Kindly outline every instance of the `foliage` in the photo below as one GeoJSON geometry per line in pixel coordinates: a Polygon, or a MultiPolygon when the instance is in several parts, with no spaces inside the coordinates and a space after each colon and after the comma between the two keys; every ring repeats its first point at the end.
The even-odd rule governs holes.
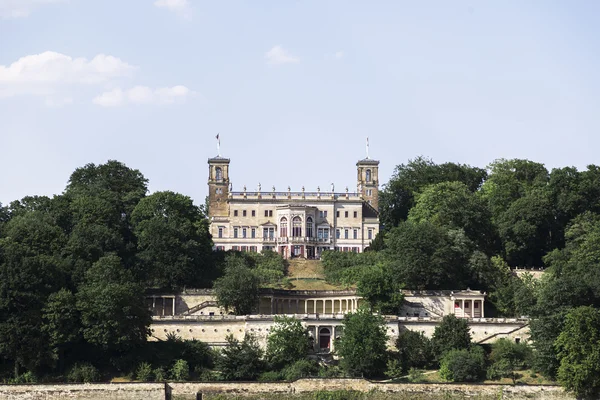
{"type": "Polygon", "coordinates": [[[101,377],[100,373],[96,367],[89,363],[80,363],[74,365],[69,371],[67,375],[67,381],[71,382],[82,383],[88,383],[97,382],[101,381],[101,377]]]}
{"type": "Polygon", "coordinates": [[[568,390],[574,392],[578,398],[597,398],[600,393],[600,348],[600,310],[588,306],[575,308],[567,314],[565,324],[555,343],[560,363],[558,370],[558,381],[568,390]]]}
{"type": "Polygon", "coordinates": [[[369,310],[363,308],[354,313],[345,314],[343,322],[343,336],[335,343],[336,351],[341,357],[340,366],[348,373],[355,376],[378,377],[382,376],[386,365],[386,348],[387,336],[383,318],[370,312],[369,310]]]}
{"type": "Polygon", "coordinates": [[[141,362],[143,363],[140,363],[137,369],[135,374],[138,380],[146,382],[151,381],[152,381],[153,377],[153,373],[152,368],[150,364],[146,362],[141,362]]]}
{"type": "Polygon", "coordinates": [[[447,381],[458,382],[476,382],[482,380],[485,376],[485,353],[481,346],[474,346],[469,349],[453,349],[444,354],[440,362],[440,376],[447,381]]]}
{"type": "Polygon", "coordinates": [[[247,334],[242,342],[234,338],[233,335],[228,335],[226,339],[228,345],[222,349],[216,359],[216,367],[221,373],[224,380],[229,380],[233,381],[240,380],[252,380],[257,378],[264,369],[264,363],[262,359],[263,353],[256,339],[253,335],[247,334]]]}
{"type": "Polygon", "coordinates": [[[357,284],[361,277],[364,271],[369,269],[378,264],[384,260],[384,255],[378,252],[372,251],[362,253],[344,252],[326,251],[322,253],[322,262],[326,280],[331,283],[349,286],[357,284]]]}
{"type": "Polygon", "coordinates": [[[393,379],[401,377],[404,373],[402,365],[398,359],[396,358],[389,358],[387,361],[386,367],[386,371],[384,373],[388,378],[393,379]]]}
{"type": "Polygon", "coordinates": [[[237,315],[246,315],[251,313],[258,303],[259,287],[259,280],[254,272],[248,268],[242,265],[231,265],[226,268],[225,275],[215,281],[214,286],[219,306],[231,310],[237,315]]]}
{"type": "Polygon", "coordinates": [[[286,381],[293,381],[302,378],[304,378],[318,375],[319,370],[319,366],[317,362],[313,360],[303,359],[295,362],[284,367],[281,372],[283,376],[286,381]]]}
{"type": "Polygon", "coordinates": [[[424,373],[420,370],[415,368],[411,368],[408,372],[408,380],[412,383],[416,383],[423,382],[425,377],[424,378],[424,373]]]}
{"type": "Polygon", "coordinates": [[[154,380],[154,381],[158,382],[162,382],[167,380],[166,379],[167,376],[165,372],[163,367],[157,367],[157,368],[153,370],[154,380]]]}
{"type": "Polygon", "coordinates": [[[432,365],[434,361],[433,347],[430,339],[426,337],[423,333],[410,330],[405,330],[401,332],[396,340],[396,347],[398,354],[400,365],[404,373],[408,372],[412,368],[425,369],[432,365]]]}
{"type": "Polygon", "coordinates": [[[370,268],[364,269],[357,283],[357,294],[363,298],[369,305],[372,311],[376,311],[385,314],[398,314],[403,304],[404,298],[400,285],[389,279],[390,275],[389,267],[382,265],[376,265],[370,268]]]}
{"type": "Polygon", "coordinates": [[[513,380],[513,384],[516,384],[516,379],[519,377],[515,370],[522,370],[531,367],[532,355],[532,349],[527,345],[523,343],[516,343],[502,337],[492,344],[492,351],[489,357],[492,364],[488,370],[488,379],[497,379],[505,377],[509,377],[513,380]]]}
{"type": "Polygon", "coordinates": [[[169,374],[171,378],[176,381],[184,381],[189,379],[190,368],[189,367],[188,362],[182,359],[177,359],[171,368],[169,374]]]}
{"type": "Polygon", "coordinates": [[[282,373],[279,371],[265,371],[260,374],[257,379],[260,382],[273,382],[282,380],[282,373]]]}
{"type": "Polygon", "coordinates": [[[464,319],[458,319],[455,315],[451,314],[443,317],[443,318],[439,325],[435,328],[433,336],[431,341],[435,356],[439,359],[443,358],[446,353],[452,350],[456,350],[469,349],[471,346],[471,336],[468,322],[464,319]]]}
{"type": "Polygon", "coordinates": [[[310,338],[307,331],[299,320],[291,317],[281,316],[274,319],[275,324],[271,329],[267,338],[266,359],[273,368],[279,369],[287,365],[293,364],[297,361],[305,359],[311,346],[310,338]]]}

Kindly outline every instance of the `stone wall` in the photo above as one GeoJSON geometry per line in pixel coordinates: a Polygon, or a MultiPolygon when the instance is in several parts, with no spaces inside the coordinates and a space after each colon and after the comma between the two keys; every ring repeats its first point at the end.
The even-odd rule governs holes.
{"type": "Polygon", "coordinates": [[[44,385],[0,385],[0,399],[5,400],[61,400],[66,399],[81,400],[165,400],[166,396],[165,391],[165,384],[161,383],[110,383],[106,384],[66,384],[44,385]]]}

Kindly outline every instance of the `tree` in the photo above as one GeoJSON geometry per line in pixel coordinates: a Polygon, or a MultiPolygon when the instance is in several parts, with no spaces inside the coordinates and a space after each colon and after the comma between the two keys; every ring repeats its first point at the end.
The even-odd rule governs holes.
{"type": "Polygon", "coordinates": [[[396,346],[403,372],[407,373],[411,368],[424,369],[430,366],[433,362],[434,358],[431,340],[425,336],[422,332],[418,332],[409,330],[406,330],[400,333],[396,341],[396,346]]]}
{"type": "Polygon", "coordinates": [[[443,317],[441,323],[435,328],[432,340],[432,347],[437,358],[440,359],[448,352],[453,349],[468,349],[471,345],[471,336],[467,320],[457,318],[455,315],[451,314],[443,317]]]}
{"type": "Polygon", "coordinates": [[[564,327],[557,339],[555,344],[560,362],[558,370],[558,381],[569,391],[573,391],[578,398],[597,398],[600,393],[600,348],[600,310],[587,306],[573,309],[567,314],[564,327]]]}
{"type": "Polygon", "coordinates": [[[369,310],[362,308],[354,313],[349,313],[344,316],[343,324],[343,336],[335,342],[336,352],[341,356],[340,365],[348,374],[355,376],[378,377],[382,376],[386,366],[387,354],[387,336],[383,318],[370,312],[369,310]]]}
{"type": "Polygon", "coordinates": [[[255,274],[249,268],[242,265],[232,265],[226,269],[225,275],[214,282],[214,288],[216,293],[218,305],[226,309],[231,309],[237,315],[249,315],[258,303],[259,295],[259,281],[255,274]]]}
{"type": "Polygon", "coordinates": [[[492,351],[489,358],[492,364],[488,370],[488,377],[492,379],[496,379],[504,377],[508,377],[512,379],[514,384],[516,384],[516,379],[520,376],[514,371],[525,369],[531,366],[532,354],[532,349],[527,345],[523,343],[517,343],[505,338],[501,338],[492,344],[492,351]]]}
{"type": "Polygon", "coordinates": [[[379,312],[383,314],[397,314],[402,306],[404,298],[400,285],[389,279],[391,275],[389,269],[386,265],[376,265],[370,268],[366,268],[362,273],[357,283],[357,294],[363,298],[370,306],[371,310],[379,312]]]}
{"type": "Polygon", "coordinates": [[[42,316],[44,324],[42,328],[49,338],[49,344],[59,361],[60,367],[61,372],[64,366],[64,353],[70,350],[75,351],[76,345],[80,343],[82,339],[81,332],[81,325],[79,313],[76,307],[76,299],[74,293],[64,288],[54,293],[49,296],[46,304],[44,307],[42,316]]]}
{"type": "Polygon", "coordinates": [[[145,343],[150,332],[149,327],[151,320],[150,313],[145,303],[143,288],[135,282],[130,271],[124,268],[119,257],[115,255],[109,255],[101,258],[86,272],[85,279],[76,296],[78,309],[81,315],[83,336],[88,343],[99,347],[106,351],[122,352],[139,346],[145,343]]]}
{"type": "Polygon", "coordinates": [[[136,236],[138,249],[137,256],[141,263],[139,275],[146,278],[149,286],[163,288],[171,290],[186,286],[199,287],[205,280],[205,270],[211,269],[212,242],[208,229],[208,223],[198,207],[194,206],[191,198],[168,191],[164,192],[157,192],[140,200],[133,212],[131,218],[133,230],[136,236]]]}
{"type": "Polygon", "coordinates": [[[453,349],[447,352],[442,358],[440,364],[440,375],[443,379],[454,382],[476,382],[482,380],[485,375],[485,353],[480,346],[474,346],[469,349],[453,349]]]}
{"type": "Polygon", "coordinates": [[[493,254],[497,241],[497,234],[491,220],[491,214],[484,199],[470,190],[466,183],[456,182],[443,182],[426,186],[418,196],[415,206],[410,210],[408,220],[416,222],[428,221],[435,225],[452,229],[462,229],[470,240],[477,245],[478,249],[488,254],[493,254]]]}
{"type": "Polygon", "coordinates": [[[408,289],[458,289],[466,288],[471,276],[467,266],[469,258],[472,252],[468,240],[461,231],[448,231],[427,221],[417,223],[407,220],[386,233],[386,255],[389,261],[392,274],[391,278],[398,284],[403,284],[408,289]]]}
{"type": "Polygon", "coordinates": [[[295,362],[306,358],[310,349],[311,345],[310,339],[307,331],[298,319],[282,316],[284,317],[275,317],[273,326],[267,339],[266,360],[274,367],[278,369],[295,362]]]}
{"type": "Polygon", "coordinates": [[[402,164],[397,166],[392,177],[380,193],[379,202],[380,220],[387,230],[407,219],[409,210],[413,207],[415,196],[426,186],[442,182],[462,182],[473,192],[479,188],[487,175],[486,170],[467,165],[451,163],[436,164],[431,160],[423,157],[419,157],[413,160],[409,160],[408,164],[402,164]]]}
{"type": "Polygon", "coordinates": [[[226,338],[228,345],[222,349],[216,360],[216,367],[221,373],[224,380],[238,381],[241,380],[253,380],[257,378],[264,369],[264,363],[262,360],[263,352],[257,342],[256,338],[252,335],[247,334],[242,342],[229,335],[226,338]]]}

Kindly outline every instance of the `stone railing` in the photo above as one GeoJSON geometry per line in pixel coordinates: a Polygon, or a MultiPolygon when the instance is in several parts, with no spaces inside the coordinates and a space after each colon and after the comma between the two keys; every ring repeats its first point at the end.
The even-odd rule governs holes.
{"type": "Polygon", "coordinates": [[[362,200],[362,195],[355,192],[351,193],[313,192],[242,192],[236,191],[229,193],[229,198],[234,199],[250,199],[255,200],[259,199],[292,200],[311,200],[315,201],[322,200],[329,200],[333,199],[338,200],[362,200]]]}

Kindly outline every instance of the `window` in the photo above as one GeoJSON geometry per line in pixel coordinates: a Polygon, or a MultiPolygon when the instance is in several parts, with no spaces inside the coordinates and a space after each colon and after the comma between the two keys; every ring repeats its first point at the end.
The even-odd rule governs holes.
{"type": "Polygon", "coordinates": [[[241,246],[241,250],[242,252],[246,252],[248,249],[248,247],[246,246],[241,246]]]}
{"type": "Polygon", "coordinates": [[[340,239],[340,229],[336,229],[336,239],[340,239]]]}
{"type": "Polygon", "coordinates": [[[287,237],[287,219],[288,218],[284,217],[280,220],[280,237],[287,237]]]}
{"type": "Polygon", "coordinates": [[[327,210],[324,210],[323,213],[324,213],[324,217],[327,218],[327,210]]]}
{"type": "Polygon", "coordinates": [[[250,246],[249,249],[250,252],[252,252],[256,253],[257,251],[257,246],[250,246]]]}
{"type": "Polygon", "coordinates": [[[218,237],[221,238],[223,237],[223,227],[219,227],[218,230],[218,237]]]}
{"type": "Polygon", "coordinates": [[[269,217],[272,217],[273,215],[273,211],[271,210],[269,210],[269,217]]]}
{"type": "Polygon", "coordinates": [[[219,251],[225,251],[225,247],[223,246],[216,246],[216,250],[219,251]]]}
{"type": "Polygon", "coordinates": [[[268,211],[269,210],[265,210],[264,212],[264,216],[267,217],[269,216],[268,211]]]}
{"type": "Polygon", "coordinates": [[[234,210],[234,216],[237,217],[238,215],[238,210],[234,210]]]}
{"type": "Polygon", "coordinates": [[[313,237],[313,222],[312,217],[308,217],[306,221],[306,236],[309,237],[313,237]]]}
{"type": "Polygon", "coordinates": [[[353,231],[353,239],[358,239],[358,231],[359,230],[355,229],[353,231]]]}
{"type": "Polygon", "coordinates": [[[345,216],[344,214],[345,218],[348,218],[349,213],[347,212],[349,211],[345,211],[345,216]]]}
{"type": "Polygon", "coordinates": [[[247,211],[245,210],[242,211],[242,216],[245,217],[247,216],[247,211]]]}
{"type": "Polygon", "coordinates": [[[455,308],[460,308],[460,306],[459,302],[456,301],[454,305],[455,308]]]}
{"type": "Polygon", "coordinates": [[[477,309],[479,308],[479,303],[475,302],[474,304],[474,308],[477,309]]]}
{"type": "Polygon", "coordinates": [[[355,253],[359,253],[359,247],[352,247],[352,252],[355,253]]]}
{"type": "Polygon", "coordinates": [[[255,238],[256,236],[256,230],[257,229],[253,228],[251,230],[251,238],[255,238]]]}
{"type": "Polygon", "coordinates": [[[254,210],[253,209],[251,213],[252,217],[255,217],[256,215],[256,211],[254,210]]]}
{"type": "Polygon", "coordinates": [[[268,228],[263,228],[263,239],[266,239],[268,236],[268,228]]]}
{"type": "Polygon", "coordinates": [[[222,181],[222,169],[219,167],[218,166],[215,170],[215,175],[216,181],[222,181]]]}
{"type": "Polygon", "coordinates": [[[355,210],[353,214],[354,218],[357,218],[358,216],[358,212],[356,211],[355,210]]]}
{"type": "Polygon", "coordinates": [[[349,230],[347,229],[345,229],[344,234],[344,238],[347,239],[349,238],[349,230]]]}
{"type": "Polygon", "coordinates": [[[328,240],[329,238],[329,228],[318,228],[317,235],[318,233],[318,239],[321,240],[328,240]]]}
{"type": "Polygon", "coordinates": [[[366,171],[366,180],[367,182],[371,182],[371,171],[372,170],[368,169],[366,171]]]}
{"type": "Polygon", "coordinates": [[[242,237],[245,238],[247,237],[247,228],[243,228],[242,231],[242,237]]]}
{"type": "Polygon", "coordinates": [[[370,241],[373,237],[373,231],[374,230],[370,229],[368,231],[368,238],[370,241]]]}
{"type": "Polygon", "coordinates": [[[236,227],[234,227],[234,238],[237,238],[238,236],[238,228],[236,227]]]}
{"type": "Polygon", "coordinates": [[[232,250],[237,251],[239,251],[239,246],[232,246],[232,250]]]}
{"type": "Polygon", "coordinates": [[[266,217],[272,217],[272,210],[265,210],[264,215],[266,217]]]}
{"type": "Polygon", "coordinates": [[[292,236],[295,237],[301,237],[302,235],[302,222],[301,217],[297,216],[293,218],[292,223],[292,236]]]}
{"type": "Polygon", "coordinates": [[[336,211],[336,217],[339,218],[340,216],[340,212],[338,211],[336,211]]]}
{"type": "Polygon", "coordinates": [[[366,195],[368,196],[372,196],[372,189],[367,189],[366,191],[366,195]]]}

